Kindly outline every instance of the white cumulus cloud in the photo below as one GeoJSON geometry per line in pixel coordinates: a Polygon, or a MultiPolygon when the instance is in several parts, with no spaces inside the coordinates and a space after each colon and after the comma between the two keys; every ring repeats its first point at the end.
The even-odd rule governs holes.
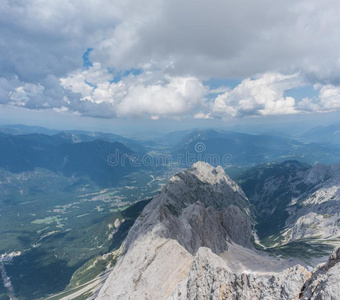
{"type": "MultiPolygon", "coordinates": [[[[112,81],[113,75],[108,73],[106,69],[99,70],[100,64],[94,65],[87,70],[80,70],[71,74],[67,77],[60,79],[63,87],[70,90],[75,93],[80,93],[82,96],[81,100],[87,102],[91,102],[95,104],[104,104],[103,109],[110,107],[113,116],[124,117],[136,116],[140,117],[145,116],[154,118],[159,117],[169,117],[181,115],[189,112],[203,103],[207,88],[203,86],[200,80],[191,76],[175,76],[165,75],[159,71],[147,71],[137,75],[129,74],[117,82],[112,81]]],[[[92,115],[89,110],[86,115],[92,115]]]]}
{"type": "Polygon", "coordinates": [[[212,112],[214,116],[225,118],[232,117],[259,116],[287,114],[293,114],[298,112],[295,106],[295,99],[291,97],[285,97],[284,94],[285,91],[301,85],[302,83],[298,74],[290,75],[284,75],[277,73],[267,73],[256,79],[245,79],[236,87],[232,90],[217,96],[212,105],[212,112]]]}
{"type": "Polygon", "coordinates": [[[319,84],[314,86],[314,90],[319,90],[319,93],[318,97],[310,98],[304,98],[298,105],[298,109],[308,112],[328,112],[335,111],[340,109],[340,87],[328,84],[324,85],[319,84]]]}

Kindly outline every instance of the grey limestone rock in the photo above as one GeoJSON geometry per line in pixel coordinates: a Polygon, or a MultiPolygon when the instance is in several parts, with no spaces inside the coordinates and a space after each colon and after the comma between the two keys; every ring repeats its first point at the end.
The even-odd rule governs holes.
{"type": "Polygon", "coordinates": [[[328,262],[323,265],[319,266],[313,274],[312,278],[306,282],[302,290],[301,299],[306,300],[336,300],[340,299],[340,284],[339,286],[340,278],[340,248],[336,248],[330,256],[328,262]]]}
{"type": "Polygon", "coordinates": [[[215,168],[205,162],[198,162],[189,169],[175,175],[156,197],[146,207],[130,231],[124,245],[126,251],[140,236],[147,232],[151,231],[157,226],[157,236],[174,239],[193,255],[201,246],[209,247],[215,253],[219,254],[227,249],[226,241],[233,241],[247,247],[251,247],[251,221],[248,200],[238,185],[229,178],[221,167],[215,168]]]}
{"type": "Polygon", "coordinates": [[[297,298],[305,281],[309,278],[310,274],[304,267],[298,265],[288,269],[274,276],[266,277],[257,275],[253,273],[248,273],[236,274],[230,271],[225,261],[220,257],[214,254],[207,248],[200,248],[195,257],[190,269],[185,286],[179,284],[177,289],[175,289],[170,299],[172,300],[179,299],[201,300],[216,299],[221,299],[230,300],[235,299],[246,300],[255,299],[260,300],[284,299],[288,300],[297,298]]]}
{"type": "MultiPolygon", "coordinates": [[[[230,269],[235,265],[228,262],[228,257],[243,257],[227,255],[241,250],[248,255],[245,259],[254,259],[258,253],[253,249],[250,241],[252,220],[249,211],[249,202],[240,188],[225,173],[221,167],[216,168],[201,162],[189,169],[174,176],[162,190],[145,208],[133,226],[120,250],[122,254],[96,298],[102,300],[112,299],[132,300],[164,300],[213,300],[217,299],[230,300],[237,299],[241,300],[322,299],[340,299],[340,291],[338,283],[340,279],[340,249],[336,250],[330,257],[328,262],[311,273],[299,265],[282,270],[260,272],[244,269],[230,269]]],[[[314,180],[317,175],[313,174],[307,180],[314,180]]]]}

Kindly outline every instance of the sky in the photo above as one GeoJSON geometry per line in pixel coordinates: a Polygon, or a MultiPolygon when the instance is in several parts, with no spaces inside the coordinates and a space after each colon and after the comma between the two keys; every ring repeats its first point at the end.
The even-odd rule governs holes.
{"type": "Polygon", "coordinates": [[[89,0],[85,1],[75,0],[0,0],[0,123],[22,123],[61,128],[65,127],[86,129],[93,128],[148,128],[214,126],[259,122],[270,124],[278,120],[335,121],[340,113],[340,2],[331,0],[288,0],[279,2],[267,0],[209,0],[89,0]]]}

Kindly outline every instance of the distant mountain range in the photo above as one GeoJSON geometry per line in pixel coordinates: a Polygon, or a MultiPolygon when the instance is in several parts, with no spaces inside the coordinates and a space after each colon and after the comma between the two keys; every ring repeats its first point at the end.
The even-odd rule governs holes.
{"type": "Polygon", "coordinates": [[[76,140],[74,135],[62,133],[53,136],[42,134],[10,135],[1,133],[0,136],[0,167],[15,173],[32,170],[37,167],[47,169],[68,176],[86,176],[99,185],[104,186],[113,185],[127,173],[137,170],[128,163],[124,165],[118,164],[115,166],[109,165],[108,160],[109,155],[114,154],[119,150],[119,155],[130,157],[135,152],[118,142],[111,143],[106,141],[98,140],[85,142],[76,140]]]}
{"type": "Polygon", "coordinates": [[[274,161],[279,162],[287,160],[297,160],[312,165],[316,163],[329,164],[339,162],[340,152],[340,146],[333,143],[309,143],[286,137],[263,135],[255,135],[217,130],[206,130],[182,131],[165,134],[163,138],[159,138],[152,141],[136,141],[117,135],[109,133],[80,131],[64,131],[58,132],[44,128],[15,125],[0,127],[0,167],[12,172],[17,172],[31,170],[37,167],[44,168],[70,176],[88,176],[94,181],[102,186],[111,185],[120,178],[132,171],[131,164],[127,164],[113,167],[108,165],[106,161],[109,155],[119,151],[120,155],[129,157],[137,152],[139,158],[148,153],[156,157],[160,154],[171,155],[173,164],[179,162],[179,167],[187,167],[196,161],[202,160],[215,165],[242,167],[247,167],[274,161]],[[38,131],[43,133],[22,133],[22,132],[38,131]],[[186,159],[188,155],[192,155],[191,160],[186,159]]]}
{"type": "MultiPolygon", "coordinates": [[[[274,161],[278,162],[293,159],[312,164],[319,162],[327,164],[332,163],[339,162],[340,152],[340,147],[329,145],[310,143],[304,143],[295,139],[284,137],[264,135],[253,135],[235,132],[230,132],[211,130],[196,130],[181,137],[173,147],[172,151],[177,155],[187,153],[194,154],[202,160],[206,157],[210,158],[213,156],[219,157],[219,164],[223,165],[223,156],[230,155],[230,164],[238,166],[249,166],[274,161]]],[[[213,160],[207,162],[217,165],[213,160]]]]}
{"type": "Polygon", "coordinates": [[[179,162],[181,167],[187,167],[196,161],[202,160],[215,165],[243,167],[247,167],[274,161],[278,162],[295,159],[308,164],[312,165],[318,162],[328,164],[339,162],[340,152],[340,147],[331,143],[322,144],[302,142],[292,138],[264,135],[252,135],[243,133],[211,130],[205,130],[183,131],[166,134],[163,138],[152,141],[139,142],[109,133],[78,131],[64,131],[56,133],[40,127],[16,126],[0,127],[0,167],[12,172],[30,171],[36,167],[44,168],[70,176],[87,176],[102,186],[115,184],[116,180],[136,169],[129,164],[112,167],[107,164],[107,157],[119,150],[120,155],[129,157],[137,152],[139,158],[148,153],[157,158],[158,155],[171,155],[173,164],[179,162]],[[26,131],[38,131],[46,133],[34,133],[20,134],[26,131]],[[190,162],[187,158],[188,154],[192,156],[190,162]]]}
{"type": "Polygon", "coordinates": [[[0,125],[0,132],[2,133],[14,135],[25,134],[37,133],[49,135],[53,135],[58,133],[62,131],[61,130],[51,129],[39,126],[30,126],[18,124],[11,125],[13,124],[8,124],[6,125],[0,125]]]}
{"type": "Polygon", "coordinates": [[[333,124],[335,125],[325,126],[319,126],[312,129],[306,132],[300,136],[302,139],[311,142],[325,143],[329,143],[337,145],[340,145],[340,124],[333,124]]]}
{"type": "MultiPolygon", "coordinates": [[[[54,144],[69,143],[92,142],[99,140],[111,143],[118,142],[137,153],[144,154],[151,151],[155,153],[159,152],[173,155],[174,161],[177,156],[188,153],[196,155],[196,161],[201,160],[205,156],[214,155],[218,157],[220,162],[225,155],[231,155],[230,164],[237,166],[250,166],[273,161],[298,160],[312,165],[316,163],[329,164],[339,162],[340,152],[340,125],[334,125],[326,127],[317,127],[306,132],[298,137],[293,137],[275,135],[251,134],[230,131],[210,129],[199,129],[178,131],[165,134],[161,137],[155,138],[142,137],[138,141],[111,133],[95,132],[76,130],[59,131],[36,126],[14,125],[2,125],[0,129],[0,134],[15,135],[20,135],[22,139],[43,140],[47,143],[54,144]],[[195,146],[199,143],[204,143],[203,149],[198,152],[195,146]]],[[[213,160],[207,162],[216,165],[213,160]]],[[[184,162],[182,167],[189,167],[184,162]]]]}
{"type": "Polygon", "coordinates": [[[50,140],[57,142],[59,137],[59,142],[64,142],[68,141],[73,143],[84,142],[89,142],[97,140],[100,140],[113,143],[114,142],[118,142],[122,143],[132,150],[136,152],[145,152],[145,148],[139,143],[134,140],[126,138],[122,136],[115,134],[111,133],[95,132],[79,130],[61,130],[49,129],[42,127],[36,126],[14,125],[0,125],[0,133],[12,135],[26,135],[28,138],[34,135],[38,134],[52,136],[50,140]]]}

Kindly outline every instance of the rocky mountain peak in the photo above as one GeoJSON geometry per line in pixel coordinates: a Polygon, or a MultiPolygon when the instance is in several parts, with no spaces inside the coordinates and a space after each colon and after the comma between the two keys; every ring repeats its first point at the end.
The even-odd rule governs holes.
{"type": "Polygon", "coordinates": [[[334,251],[327,264],[311,273],[300,265],[291,265],[291,262],[273,258],[257,251],[251,246],[251,219],[249,215],[249,201],[238,185],[229,178],[221,167],[215,168],[203,162],[198,162],[188,169],[176,174],[162,190],[145,208],[131,229],[121,249],[121,256],[96,298],[101,300],[114,299],[165,299],[169,300],[220,299],[287,299],[340,299],[338,286],[340,270],[340,250],[334,251]]]}
{"type": "Polygon", "coordinates": [[[248,210],[249,203],[247,198],[240,187],[232,180],[227,175],[221,166],[216,167],[216,168],[207,163],[201,161],[196,163],[190,168],[173,176],[168,183],[163,189],[160,194],[161,201],[179,202],[176,204],[185,205],[199,201],[206,207],[212,206],[217,209],[225,208],[232,204],[236,205],[243,209],[248,210]]]}
{"type": "Polygon", "coordinates": [[[228,250],[228,242],[237,244],[252,249],[251,238],[251,219],[249,215],[249,201],[237,184],[228,177],[222,167],[215,168],[204,162],[198,162],[190,168],[179,173],[172,177],[157,196],[147,205],[130,230],[121,248],[122,256],[110,277],[119,279],[108,280],[102,290],[99,298],[109,299],[111,294],[120,295],[115,299],[165,299],[170,296],[175,285],[186,277],[194,256],[202,247],[206,247],[213,253],[217,255],[221,254],[228,250]],[[130,298],[123,298],[128,294],[130,298]]]}
{"type": "MultiPolygon", "coordinates": [[[[246,198],[241,188],[232,180],[229,177],[221,166],[214,167],[207,163],[202,161],[199,161],[192,165],[192,167],[186,171],[184,171],[185,174],[190,173],[194,175],[201,181],[208,184],[215,185],[227,185],[231,190],[240,194],[246,198]]],[[[176,174],[174,177],[176,178],[176,174]]]]}
{"type": "Polygon", "coordinates": [[[200,247],[205,246],[211,248],[214,253],[221,253],[227,249],[226,241],[230,240],[247,247],[251,247],[251,219],[249,215],[249,202],[239,186],[229,178],[221,167],[215,168],[205,162],[198,162],[188,169],[175,175],[156,197],[146,206],[141,216],[137,219],[128,236],[124,245],[126,250],[140,237],[151,231],[158,236],[177,240],[187,251],[194,254],[200,247]]]}

